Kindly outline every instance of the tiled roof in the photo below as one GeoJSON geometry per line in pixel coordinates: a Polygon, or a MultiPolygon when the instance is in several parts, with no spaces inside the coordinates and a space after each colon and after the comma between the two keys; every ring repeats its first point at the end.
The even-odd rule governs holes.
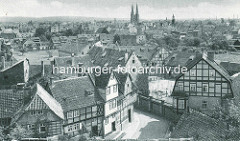
{"type": "Polygon", "coordinates": [[[109,33],[106,27],[102,27],[100,28],[95,32],[98,33],[104,33],[109,34],[109,33]]]}
{"type": "Polygon", "coordinates": [[[82,76],[82,77],[67,79],[57,81],[53,82],[51,90],[53,97],[61,104],[64,111],[64,112],[89,106],[94,105],[98,102],[101,102],[101,100],[96,92],[93,84],[89,77],[90,76],[82,76]],[[87,94],[87,92],[91,92],[93,94],[87,94]]]}
{"type": "Polygon", "coordinates": [[[11,89],[7,89],[9,90],[0,90],[0,118],[12,117],[17,110],[22,106],[23,102],[23,95],[24,95],[23,91],[15,91],[11,89]]]}
{"type": "Polygon", "coordinates": [[[185,66],[186,64],[187,63],[188,63],[190,59],[193,59],[197,57],[195,56],[199,55],[195,53],[183,52],[175,52],[173,53],[166,58],[166,66],[170,66],[174,67],[179,65],[181,66],[185,66]]]}
{"type": "Polygon", "coordinates": [[[200,113],[196,112],[192,113],[187,113],[183,114],[176,126],[176,127],[173,132],[172,131],[171,137],[175,138],[188,137],[192,137],[196,138],[198,135],[198,139],[201,140],[216,140],[221,141],[225,140],[224,138],[227,134],[227,129],[223,122],[212,118],[200,113]]]}
{"type": "MultiPolygon", "coordinates": [[[[32,92],[34,96],[39,96],[43,101],[50,109],[54,113],[59,117],[62,119],[64,119],[64,115],[63,112],[62,107],[59,102],[50,95],[41,85],[37,84],[33,87],[32,91],[33,90],[32,92]]],[[[26,108],[30,106],[31,100],[29,102],[23,105],[22,106],[14,115],[14,116],[11,122],[12,123],[16,122],[24,113],[26,108]]]]}
{"type": "Polygon", "coordinates": [[[125,85],[127,78],[128,77],[130,77],[131,80],[131,78],[130,74],[126,73],[117,72],[113,72],[115,75],[118,82],[118,86],[119,92],[123,94],[124,93],[125,85]]]}
{"type": "Polygon", "coordinates": [[[63,67],[72,66],[73,63],[73,66],[77,67],[79,63],[82,63],[82,66],[85,67],[90,67],[94,65],[91,63],[91,59],[90,56],[86,55],[87,56],[78,56],[70,57],[72,56],[62,57],[55,57],[54,59],[55,63],[54,65],[59,67],[63,67]]]}
{"type": "Polygon", "coordinates": [[[62,52],[65,52],[70,54],[74,53],[80,55],[81,55],[83,50],[87,47],[88,47],[89,44],[87,43],[82,43],[79,42],[75,43],[70,43],[72,44],[66,43],[58,47],[58,50],[62,52]]]}
{"type": "MultiPolygon", "coordinates": [[[[88,53],[90,56],[94,65],[102,67],[104,66],[107,67],[117,67],[119,65],[124,66],[126,62],[125,61],[125,53],[127,52],[108,48],[94,47],[92,47],[92,48],[88,53]]],[[[128,56],[130,56],[129,54],[128,56]]]]}
{"type": "Polygon", "coordinates": [[[239,72],[240,72],[240,64],[239,63],[225,62],[221,62],[220,65],[225,69],[228,71],[229,75],[233,75],[239,72]]]}
{"type": "Polygon", "coordinates": [[[95,85],[99,88],[106,88],[107,84],[108,86],[109,79],[111,75],[112,74],[106,73],[108,74],[102,74],[99,76],[95,76],[95,85]]]}

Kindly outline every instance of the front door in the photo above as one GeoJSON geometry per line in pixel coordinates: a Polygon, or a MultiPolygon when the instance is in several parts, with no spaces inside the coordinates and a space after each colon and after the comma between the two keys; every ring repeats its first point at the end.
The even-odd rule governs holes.
{"type": "Polygon", "coordinates": [[[116,127],[115,122],[116,121],[112,122],[112,131],[116,131],[116,127]]]}
{"type": "Polygon", "coordinates": [[[128,112],[128,119],[130,123],[131,121],[131,109],[129,109],[128,112]]]}
{"type": "Polygon", "coordinates": [[[98,126],[93,126],[92,129],[92,135],[94,136],[98,136],[98,126]]]}

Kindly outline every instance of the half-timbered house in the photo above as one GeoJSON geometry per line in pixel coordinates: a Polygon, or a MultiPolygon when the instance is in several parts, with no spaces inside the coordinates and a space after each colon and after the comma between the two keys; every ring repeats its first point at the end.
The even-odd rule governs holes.
{"type": "Polygon", "coordinates": [[[85,130],[89,131],[91,136],[102,136],[103,134],[103,113],[104,111],[103,102],[102,98],[98,95],[95,89],[94,83],[90,76],[81,76],[83,77],[71,78],[65,79],[52,82],[51,87],[51,92],[54,98],[61,104],[63,111],[64,115],[63,126],[64,133],[70,134],[71,135],[75,135],[79,134],[79,131],[85,130]]]}
{"type": "Polygon", "coordinates": [[[126,124],[132,122],[133,120],[133,114],[134,110],[133,105],[136,99],[136,95],[133,90],[133,85],[131,76],[127,73],[123,74],[121,73],[113,72],[110,74],[103,74],[99,76],[96,76],[96,83],[95,83],[100,95],[104,100],[104,135],[106,136],[114,132],[116,132],[120,131],[126,127],[126,124]]]}
{"type": "Polygon", "coordinates": [[[117,123],[121,124],[120,125],[120,128],[121,130],[127,127],[126,125],[134,120],[134,114],[133,116],[134,110],[134,104],[137,98],[135,97],[137,96],[134,90],[135,88],[134,84],[132,83],[132,79],[130,74],[128,73],[118,73],[114,72],[117,80],[118,81],[118,85],[119,97],[117,101],[118,114],[117,115],[117,123]]]}
{"type": "Polygon", "coordinates": [[[23,105],[21,109],[17,111],[13,119],[12,120],[12,124],[16,123],[32,131],[34,137],[44,137],[56,135],[61,134],[63,133],[62,124],[64,118],[64,114],[61,106],[59,102],[55,99],[44,89],[39,84],[35,84],[37,85],[33,88],[33,93],[32,98],[27,104],[23,105]]]}
{"type": "Polygon", "coordinates": [[[229,98],[233,98],[233,95],[231,85],[232,80],[230,76],[221,66],[216,63],[210,55],[204,54],[200,56],[199,55],[192,59],[188,61],[186,65],[187,69],[188,69],[186,73],[183,73],[177,76],[176,81],[172,95],[174,98],[174,106],[178,112],[191,108],[209,114],[211,114],[214,109],[217,105],[224,105],[225,100],[223,99],[229,98]]]}

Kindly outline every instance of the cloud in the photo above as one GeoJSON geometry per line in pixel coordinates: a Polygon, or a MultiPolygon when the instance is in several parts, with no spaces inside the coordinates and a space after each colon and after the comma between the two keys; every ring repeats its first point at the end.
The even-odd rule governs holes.
{"type": "Polygon", "coordinates": [[[51,6],[58,8],[62,8],[63,4],[62,2],[57,1],[53,1],[49,4],[51,4],[51,6]]]}

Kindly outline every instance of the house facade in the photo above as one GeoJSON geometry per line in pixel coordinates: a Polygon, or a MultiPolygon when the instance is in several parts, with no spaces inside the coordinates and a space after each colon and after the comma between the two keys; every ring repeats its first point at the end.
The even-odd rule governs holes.
{"type": "Polygon", "coordinates": [[[58,135],[58,134],[62,134],[63,132],[62,124],[64,117],[63,111],[61,105],[44,89],[43,89],[41,85],[37,84],[33,90],[34,91],[33,96],[33,97],[30,101],[30,102],[25,105],[17,112],[16,113],[12,121],[12,125],[14,123],[16,123],[32,131],[32,136],[35,137],[44,137],[58,135]]]}
{"type": "Polygon", "coordinates": [[[129,74],[122,74],[115,72],[112,73],[107,75],[102,75],[98,77],[96,77],[96,85],[99,91],[101,96],[104,100],[104,135],[106,136],[114,132],[118,132],[124,129],[128,123],[130,123],[134,120],[133,113],[134,111],[133,104],[136,100],[136,95],[133,90],[132,80],[129,74]]]}
{"type": "Polygon", "coordinates": [[[214,110],[217,105],[224,105],[224,99],[233,98],[233,95],[231,85],[231,78],[225,70],[208,57],[204,55],[201,57],[197,57],[191,61],[186,65],[188,69],[187,73],[181,74],[177,77],[176,81],[172,95],[174,98],[174,106],[178,112],[190,109],[195,109],[207,114],[211,114],[214,110]]]}
{"type": "Polygon", "coordinates": [[[95,91],[95,87],[92,79],[88,76],[83,76],[81,77],[64,79],[62,80],[53,81],[50,89],[53,96],[61,105],[63,110],[64,118],[62,126],[63,126],[63,130],[65,134],[74,135],[72,136],[79,134],[84,131],[88,131],[91,136],[103,136],[104,133],[103,126],[104,107],[102,98],[97,95],[99,94],[95,91]]]}

